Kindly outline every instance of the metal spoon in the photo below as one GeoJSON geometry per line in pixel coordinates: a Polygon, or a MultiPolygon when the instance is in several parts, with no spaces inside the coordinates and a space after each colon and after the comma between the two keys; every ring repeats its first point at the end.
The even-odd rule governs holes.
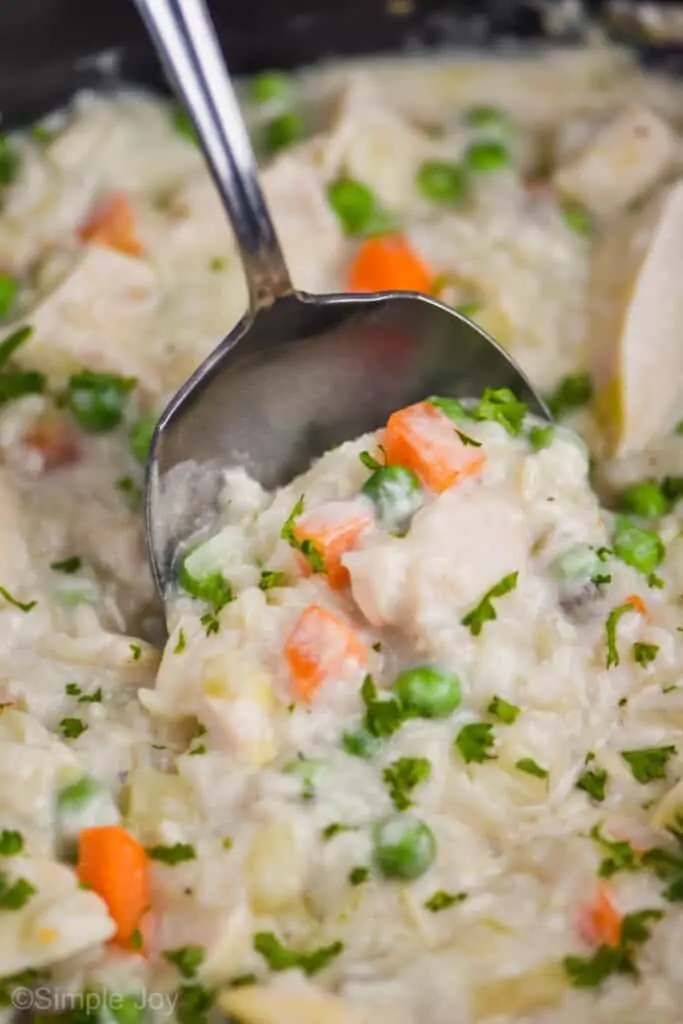
{"type": "Polygon", "coordinates": [[[160,418],[152,443],[147,477],[146,506],[147,539],[155,582],[163,600],[173,579],[176,558],[185,541],[210,523],[217,510],[225,467],[242,466],[266,488],[282,486],[332,446],[380,427],[392,411],[434,393],[459,397],[479,396],[485,387],[509,387],[536,415],[550,419],[544,404],[511,358],[485,333],[461,315],[431,297],[407,292],[313,296],[294,289],[258,180],[256,162],[204,0],[134,0],[168,76],[190,116],[235,234],[249,287],[250,310],[172,399],[160,418]]]}

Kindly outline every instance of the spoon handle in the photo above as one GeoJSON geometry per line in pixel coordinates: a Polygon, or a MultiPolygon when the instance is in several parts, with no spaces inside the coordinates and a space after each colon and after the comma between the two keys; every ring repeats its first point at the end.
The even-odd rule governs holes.
{"type": "Polygon", "coordinates": [[[270,304],[275,298],[292,291],[291,280],[258,178],[257,163],[210,17],[203,0],[135,0],[135,4],[169,79],[190,116],[235,233],[248,285],[252,309],[270,304]]]}

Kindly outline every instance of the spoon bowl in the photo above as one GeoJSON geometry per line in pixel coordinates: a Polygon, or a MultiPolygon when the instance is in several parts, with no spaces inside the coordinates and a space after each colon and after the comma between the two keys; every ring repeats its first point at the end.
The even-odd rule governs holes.
{"type": "Polygon", "coordinates": [[[496,342],[465,317],[432,297],[412,292],[312,295],[294,289],[259,185],[255,159],[203,0],[134,0],[168,74],[191,117],[237,239],[249,287],[251,309],[178,392],[160,417],[150,449],[145,504],[148,545],[156,587],[164,600],[174,582],[177,557],[187,540],[213,522],[220,502],[226,468],[242,467],[266,489],[284,485],[331,447],[380,427],[394,410],[434,394],[465,398],[479,396],[486,387],[509,388],[538,416],[550,420],[544,404],[520,369],[496,342]]]}

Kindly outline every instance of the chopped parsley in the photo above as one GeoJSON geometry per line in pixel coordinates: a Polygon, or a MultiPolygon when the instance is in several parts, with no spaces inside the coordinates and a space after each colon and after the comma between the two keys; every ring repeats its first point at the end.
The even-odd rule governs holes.
{"type": "Polygon", "coordinates": [[[474,417],[479,420],[493,421],[499,423],[510,435],[515,436],[520,434],[527,411],[526,404],[518,400],[512,391],[506,388],[494,389],[486,387],[481,400],[474,413],[474,417]]]}
{"type": "Polygon", "coordinates": [[[33,327],[26,325],[13,331],[5,338],[0,343],[0,366],[4,367],[9,361],[19,347],[23,345],[33,333],[33,327]]]}
{"type": "Polygon", "coordinates": [[[491,599],[505,596],[515,589],[517,585],[518,571],[505,576],[485,593],[478,605],[465,615],[461,621],[462,625],[468,627],[473,636],[479,636],[486,621],[494,621],[498,616],[491,599]]]}
{"type": "Polygon", "coordinates": [[[25,613],[29,612],[37,605],[37,601],[35,600],[27,602],[22,602],[17,599],[4,587],[0,586],[0,595],[7,602],[25,613]]]}
{"type": "Polygon", "coordinates": [[[254,935],[253,944],[254,948],[265,960],[272,971],[280,971],[298,968],[310,976],[319,972],[333,959],[343,951],[344,945],[339,941],[305,954],[291,949],[282,944],[275,934],[271,932],[260,932],[254,935]]]}
{"type": "Polygon", "coordinates": [[[455,431],[456,434],[460,440],[465,446],[482,447],[482,443],[476,440],[464,432],[456,428],[455,431]]]}
{"type": "Polygon", "coordinates": [[[82,561],[80,557],[76,556],[72,556],[65,559],[50,564],[50,568],[55,571],[61,572],[67,574],[73,574],[78,572],[82,566],[82,561]]]}
{"type": "Polygon", "coordinates": [[[16,830],[4,829],[0,831],[0,855],[5,856],[12,856],[21,853],[24,847],[24,842],[22,834],[16,830]]]}
{"type": "Polygon", "coordinates": [[[385,464],[379,461],[368,451],[363,451],[359,453],[359,459],[366,468],[373,472],[385,468],[385,464]]]}
{"type": "Polygon", "coordinates": [[[98,688],[90,694],[81,694],[78,698],[78,703],[101,703],[103,699],[103,693],[101,688],[98,688]]]}
{"type": "Polygon", "coordinates": [[[625,915],[622,921],[620,943],[615,946],[601,945],[591,957],[567,956],[562,963],[571,984],[578,988],[597,988],[609,977],[616,974],[637,976],[638,972],[634,959],[637,948],[650,938],[649,923],[659,921],[663,916],[663,911],[652,909],[643,910],[625,915]]]}
{"type": "Polygon", "coordinates": [[[455,740],[455,746],[466,763],[481,763],[494,759],[496,755],[490,753],[494,744],[493,725],[481,722],[468,724],[461,728],[455,740]]]}
{"type": "Polygon", "coordinates": [[[138,511],[141,507],[143,495],[141,486],[130,476],[123,476],[116,480],[114,486],[122,495],[131,511],[138,511]]]}
{"type": "Polygon", "coordinates": [[[593,395],[593,390],[591,378],[587,373],[578,373],[569,375],[562,379],[556,388],[545,400],[549,411],[554,419],[561,419],[589,403],[593,395]]]}
{"type": "Polygon", "coordinates": [[[131,936],[131,948],[136,951],[143,950],[144,942],[141,930],[136,928],[133,932],[131,936]]]}
{"type": "Polygon", "coordinates": [[[186,648],[186,638],[185,633],[182,627],[178,630],[177,640],[172,653],[177,654],[182,653],[186,648]]]}
{"type": "Polygon", "coordinates": [[[428,759],[421,757],[401,757],[393,762],[384,769],[383,779],[389,790],[389,794],[393,803],[397,810],[402,811],[413,805],[410,795],[415,787],[430,778],[431,772],[431,764],[428,759]]]}
{"type": "Polygon", "coordinates": [[[637,642],[633,644],[633,653],[634,661],[642,667],[646,667],[654,661],[659,651],[659,645],[637,642]]]}
{"type": "Polygon", "coordinates": [[[6,186],[12,184],[16,179],[19,173],[20,163],[20,158],[9,137],[5,134],[0,135],[0,186],[6,186]]]}
{"type": "Polygon", "coordinates": [[[170,950],[163,951],[163,956],[167,962],[175,966],[183,977],[189,979],[195,977],[198,970],[205,958],[205,949],[201,946],[193,946],[191,945],[170,950]]]}
{"type": "Polygon", "coordinates": [[[548,770],[540,766],[534,759],[526,757],[519,760],[515,763],[515,767],[519,770],[540,779],[547,779],[549,775],[548,770]]]}
{"type": "Polygon", "coordinates": [[[504,724],[513,724],[517,719],[522,710],[519,707],[497,696],[494,696],[488,706],[488,713],[492,715],[504,724]]]}
{"type": "Polygon", "coordinates": [[[147,847],[147,854],[152,859],[171,866],[184,862],[196,859],[196,852],[194,847],[190,844],[186,844],[178,842],[172,845],[155,845],[151,847],[147,847]]]}
{"type": "Polygon", "coordinates": [[[627,840],[609,840],[602,834],[600,825],[596,824],[591,830],[590,836],[598,845],[604,851],[608,854],[601,862],[598,873],[601,878],[609,878],[621,871],[634,871],[642,868],[642,861],[640,856],[627,840]]]}
{"type": "Polygon", "coordinates": [[[220,625],[218,617],[212,612],[208,612],[201,616],[200,621],[205,629],[205,634],[207,637],[219,633],[220,625]]]}
{"type": "Polygon", "coordinates": [[[606,657],[605,664],[607,669],[620,664],[620,658],[617,645],[617,627],[620,619],[626,614],[635,610],[632,603],[626,602],[611,610],[607,618],[605,627],[606,637],[606,657]]]}
{"type": "Polygon", "coordinates": [[[467,413],[463,405],[457,399],[446,397],[433,396],[427,399],[428,403],[439,410],[455,423],[459,423],[467,417],[467,413]]]}
{"type": "Polygon", "coordinates": [[[642,862],[644,866],[654,871],[655,875],[666,884],[662,892],[663,897],[672,902],[683,902],[683,832],[680,827],[682,819],[678,818],[678,827],[669,827],[669,832],[677,844],[668,848],[651,848],[642,855],[642,862]]]}
{"type": "Polygon", "coordinates": [[[646,784],[652,781],[665,778],[668,761],[676,754],[676,746],[663,746],[661,747],[645,748],[621,751],[621,756],[629,766],[633,776],[640,784],[646,784]]]}
{"type": "Polygon", "coordinates": [[[82,689],[78,683],[74,682],[70,682],[66,684],[65,689],[66,694],[70,696],[78,696],[82,693],[82,689]]]}
{"type": "Polygon", "coordinates": [[[643,529],[623,517],[617,517],[614,528],[613,537],[613,548],[616,555],[620,560],[647,576],[653,573],[664,559],[666,550],[664,543],[656,532],[643,529]]]}
{"type": "Polygon", "coordinates": [[[133,661],[137,661],[141,659],[142,649],[140,645],[136,643],[132,643],[129,645],[133,661]]]}
{"type": "Polygon", "coordinates": [[[282,587],[287,585],[287,577],[285,573],[277,571],[265,570],[261,570],[260,579],[258,585],[262,591],[267,591],[275,588],[282,587]]]}
{"type": "Polygon", "coordinates": [[[353,887],[366,882],[370,875],[370,871],[368,867],[364,866],[358,866],[351,869],[348,878],[349,882],[353,887]]]}
{"type": "Polygon", "coordinates": [[[372,737],[381,738],[389,737],[398,730],[408,716],[395,697],[390,695],[380,698],[372,676],[367,674],[361,688],[361,697],[366,709],[364,722],[365,728],[372,737]]]}
{"type": "Polygon", "coordinates": [[[582,774],[578,777],[576,784],[576,788],[583,790],[593,799],[601,803],[605,798],[605,788],[608,777],[607,771],[599,766],[594,768],[586,768],[582,774]]]}
{"type": "Polygon", "coordinates": [[[86,731],[88,727],[82,720],[76,717],[66,717],[60,721],[59,726],[60,732],[65,739],[76,739],[86,731]]]}
{"type": "Polygon", "coordinates": [[[335,836],[343,832],[356,831],[358,827],[335,822],[323,828],[321,832],[321,836],[324,841],[328,841],[335,836]]]}
{"type": "Polygon", "coordinates": [[[454,893],[450,893],[444,890],[438,890],[424,902],[424,906],[429,912],[436,913],[442,911],[463,902],[467,898],[467,894],[463,892],[454,893]]]}
{"type": "Polygon", "coordinates": [[[309,538],[299,541],[295,534],[295,520],[304,512],[304,496],[302,495],[295,504],[281,529],[280,535],[291,547],[300,552],[307,561],[313,573],[321,573],[325,571],[324,558],[309,538]]]}
{"type": "Polygon", "coordinates": [[[11,883],[4,873],[0,873],[0,911],[13,911],[21,909],[35,893],[36,889],[30,882],[23,878],[19,878],[11,883]]]}

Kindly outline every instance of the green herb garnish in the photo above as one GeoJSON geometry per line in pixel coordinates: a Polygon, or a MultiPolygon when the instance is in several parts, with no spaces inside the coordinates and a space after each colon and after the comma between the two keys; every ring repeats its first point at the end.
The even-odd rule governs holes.
{"type": "Polygon", "coordinates": [[[295,504],[281,529],[280,536],[285,541],[293,548],[301,553],[308,562],[313,574],[325,572],[324,558],[310,539],[299,541],[295,534],[295,525],[297,518],[304,512],[304,496],[302,495],[295,504]]]}
{"type": "Polygon", "coordinates": [[[273,932],[260,932],[255,935],[253,941],[254,948],[265,960],[272,971],[280,971],[298,968],[310,976],[316,974],[326,966],[343,951],[344,947],[343,943],[338,941],[313,951],[304,953],[293,950],[283,945],[273,932]]]}
{"type": "Polygon", "coordinates": [[[76,739],[86,731],[88,727],[82,720],[76,717],[66,717],[60,721],[59,726],[60,732],[65,739],[76,739]]]}
{"type": "Polygon", "coordinates": [[[50,564],[50,568],[55,571],[61,572],[67,574],[73,574],[78,572],[82,566],[82,561],[80,557],[76,556],[72,556],[67,558],[50,564]]]}
{"type": "Polygon", "coordinates": [[[479,636],[485,623],[497,619],[497,613],[493,603],[493,599],[505,596],[517,587],[518,571],[507,575],[486,592],[478,605],[465,615],[461,621],[462,625],[468,627],[473,636],[479,636]]]}
{"type": "Polygon", "coordinates": [[[633,653],[634,661],[642,667],[646,667],[654,661],[659,651],[659,645],[637,642],[633,644],[633,653]]]}
{"type": "Polygon", "coordinates": [[[431,772],[431,764],[428,759],[421,757],[401,757],[386,767],[383,773],[383,779],[389,790],[389,794],[397,810],[401,811],[405,810],[413,804],[410,795],[415,787],[430,778],[431,772]]]}
{"type": "Polygon", "coordinates": [[[433,913],[439,912],[461,903],[467,898],[467,894],[463,892],[455,893],[450,893],[444,890],[438,890],[429,898],[424,903],[424,907],[428,910],[433,913]]]}
{"type": "Polygon", "coordinates": [[[652,781],[665,778],[668,761],[676,754],[676,746],[665,746],[621,751],[621,756],[629,766],[633,776],[640,784],[646,784],[652,781]]]}
{"type": "Polygon", "coordinates": [[[512,704],[497,696],[494,696],[487,708],[489,714],[491,714],[504,724],[513,724],[517,719],[521,712],[520,708],[512,704]]]}
{"type": "Polygon", "coordinates": [[[495,759],[495,755],[489,752],[493,749],[495,739],[492,725],[487,723],[472,723],[462,727],[455,740],[455,746],[466,763],[483,763],[489,760],[495,759]]]}
{"type": "Polygon", "coordinates": [[[152,859],[171,866],[184,862],[196,859],[196,852],[194,846],[178,842],[172,845],[155,845],[151,847],[147,847],[147,854],[152,859]]]}

